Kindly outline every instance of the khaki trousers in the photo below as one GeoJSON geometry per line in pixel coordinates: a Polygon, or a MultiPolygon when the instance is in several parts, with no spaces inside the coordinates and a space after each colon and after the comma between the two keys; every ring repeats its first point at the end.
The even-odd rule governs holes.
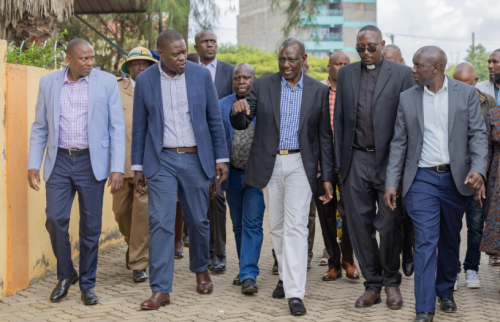
{"type": "Polygon", "coordinates": [[[113,195],[113,210],[115,214],[115,219],[118,224],[120,231],[129,247],[129,265],[132,270],[144,270],[148,267],[149,245],[149,225],[148,202],[147,189],[145,194],[141,195],[135,191],[133,183],[133,178],[125,178],[122,188],[113,195]]]}

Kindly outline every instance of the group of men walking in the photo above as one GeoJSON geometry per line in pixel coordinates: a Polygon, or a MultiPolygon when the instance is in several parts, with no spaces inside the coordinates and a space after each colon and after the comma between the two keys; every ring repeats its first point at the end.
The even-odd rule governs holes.
{"type": "Polygon", "coordinates": [[[410,276],[415,268],[416,321],[433,321],[436,294],[445,313],[457,311],[452,295],[459,265],[460,228],[468,197],[479,191],[486,175],[487,138],[478,95],[473,87],[445,76],[446,56],[439,47],[422,47],[413,58],[414,69],[404,66],[401,53],[396,46],[386,46],[379,28],[367,25],[358,31],[356,49],[362,61],[352,63],[344,52],[335,52],[329,57],[329,77],[321,84],[302,71],[308,60],[303,43],[296,39],[287,39],[280,48],[278,62],[279,72],[256,79],[253,67],[245,62],[235,67],[217,60],[217,37],[208,30],[195,35],[198,64],[187,60],[187,45],[180,34],[172,30],[162,31],[157,40],[158,62],[146,48],[133,48],[120,69],[131,77],[117,81],[113,76],[93,68],[94,54],[91,45],[83,39],[74,39],[67,45],[67,68],[42,78],[31,137],[28,179],[30,186],[38,191],[40,165],[46,150],[44,171],[47,191],[47,225],[58,264],[58,283],[50,299],[58,302],[79,279],[83,302],[88,305],[99,303],[94,290],[105,181],[109,177],[116,220],[128,246],[126,259],[135,282],[147,281],[147,266],[152,295],[140,305],[142,309],[156,309],[169,303],[173,277],[176,206],[178,199],[189,239],[190,270],[196,274],[197,292],[210,295],[214,287],[208,272],[226,270],[226,199],[229,206],[239,261],[239,273],[233,281],[246,294],[258,293],[259,259],[262,245],[264,208],[268,209],[270,232],[277,260],[279,279],[272,297],[288,299],[291,315],[306,314],[304,299],[308,261],[308,222],[312,198],[315,202],[329,259],[325,282],[343,277],[342,267],[350,279],[360,278],[353,250],[365,281],[365,292],[355,301],[355,307],[368,307],[380,303],[383,286],[389,310],[403,307],[400,266],[403,252],[403,272],[410,276]],[[80,196],[80,275],[73,269],[68,232],[69,215],[75,192],[80,196]],[[337,241],[337,207],[343,221],[340,248],[337,241]],[[334,194],[336,186],[341,194],[339,202],[334,194]]]}

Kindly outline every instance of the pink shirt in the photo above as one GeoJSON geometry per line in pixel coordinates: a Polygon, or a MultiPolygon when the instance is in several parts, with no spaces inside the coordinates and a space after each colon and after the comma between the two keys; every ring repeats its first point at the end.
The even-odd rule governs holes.
{"type": "Polygon", "coordinates": [[[64,76],[60,102],[59,143],[59,148],[70,149],[85,149],[89,147],[88,136],[88,107],[89,85],[89,76],[84,77],[75,82],[69,81],[67,75],[69,68],[67,66],[64,76]]]}

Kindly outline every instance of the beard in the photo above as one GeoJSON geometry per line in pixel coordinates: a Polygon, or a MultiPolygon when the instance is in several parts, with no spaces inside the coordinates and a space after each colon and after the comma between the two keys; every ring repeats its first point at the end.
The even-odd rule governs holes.
{"type": "Polygon", "coordinates": [[[491,82],[500,83],[500,72],[495,72],[495,73],[491,78],[490,76],[490,80],[491,82]]]}

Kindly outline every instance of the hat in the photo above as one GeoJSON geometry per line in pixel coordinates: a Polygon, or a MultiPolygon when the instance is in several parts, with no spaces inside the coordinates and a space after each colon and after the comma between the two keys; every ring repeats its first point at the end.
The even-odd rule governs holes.
{"type": "Polygon", "coordinates": [[[154,59],[151,53],[148,49],[138,46],[140,47],[133,48],[129,53],[126,59],[122,63],[120,69],[124,74],[130,75],[130,72],[128,68],[126,63],[130,61],[137,60],[146,60],[151,61],[155,63],[158,62],[156,59],[154,59]]]}

